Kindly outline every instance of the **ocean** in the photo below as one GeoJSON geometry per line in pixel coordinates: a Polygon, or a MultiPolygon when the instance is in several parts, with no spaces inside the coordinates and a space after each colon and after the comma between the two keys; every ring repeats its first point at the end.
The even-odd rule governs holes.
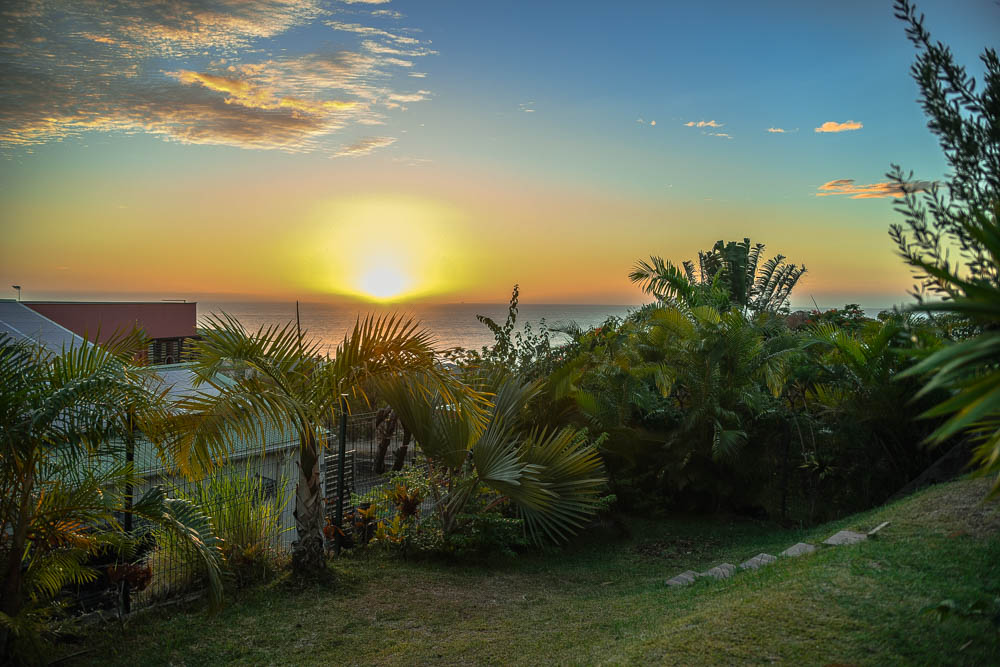
{"type": "MultiPolygon", "coordinates": [[[[302,302],[300,306],[300,321],[307,338],[318,340],[330,353],[353,326],[358,317],[371,313],[383,314],[396,313],[413,317],[434,335],[437,348],[461,347],[475,350],[494,343],[493,333],[476,319],[476,315],[485,315],[502,325],[507,315],[508,304],[450,304],[436,305],[412,304],[400,306],[360,305],[342,305],[302,302]]],[[[599,325],[611,316],[623,317],[638,306],[620,305],[588,305],[524,304],[519,306],[516,330],[521,331],[525,323],[530,323],[536,333],[543,318],[548,327],[574,324],[585,329],[599,325]]],[[[295,320],[295,303],[231,302],[198,302],[199,321],[211,314],[226,313],[238,319],[246,328],[254,330],[263,325],[284,324],[295,320]]],[[[553,342],[558,344],[569,339],[561,334],[552,334],[553,342]]]]}
{"type": "MultiPolygon", "coordinates": [[[[433,334],[439,349],[459,347],[476,350],[495,342],[492,333],[476,319],[476,315],[485,315],[502,325],[507,313],[507,304],[462,304],[385,306],[373,304],[366,306],[302,302],[300,306],[301,325],[306,335],[320,342],[324,351],[332,351],[354,324],[357,317],[372,313],[384,314],[395,313],[414,317],[433,334]]],[[[634,305],[524,304],[519,307],[516,330],[521,331],[525,323],[530,323],[536,333],[543,318],[549,328],[571,324],[587,329],[599,325],[611,316],[622,317],[638,307],[634,305]]],[[[263,325],[283,324],[295,321],[295,302],[198,302],[198,319],[224,312],[235,317],[248,329],[254,330],[263,325]]],[[[556,344],[569,340],[564,334],[552,333],[552,341],[556,344]]],[[[867,317],[875,317],[883,308],[863,308],[867,317]]]]}

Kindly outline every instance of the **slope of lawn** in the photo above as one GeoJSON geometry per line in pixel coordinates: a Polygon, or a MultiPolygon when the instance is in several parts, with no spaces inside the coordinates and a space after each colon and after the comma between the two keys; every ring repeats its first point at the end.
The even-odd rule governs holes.
{"type": "Polygon", "coordinates": [[[336,585],[299,591],[283,580],[236,596],[214,617],[197,610],[158,611],[138,616],[124,627],[109,624],[78,644],[59,647],[76,664],[217,664],[229,662],[316,664],[631,663],[715,664],[719,663],[1000,664],[997,634],[988,620],[950,617],[940,621],[920,609],[948,598],[964,603],[1000,595],[1000,506],[981,503],[988,485],[980,480],[963,480],[935,487],[891,505],[810,530],[785,530],[753,522],[697,519],[632,522],[629,539],[597,533],[563,551],[477,565],[424,561],[411,562],[372,552],[342,558],[335,563],[336,585]],[[799,540],[817,543],[841,528],[867,530],[885,520],[893,522],[875,538],[859,545],[830,548],[796,559],[784,559],[757,572],[743,572],[726,581],[702,580],[681,590],[665,586],[666,579],[686,569],[703,570],[724,561],[738,563],[762,551],[775,554],[799,540]]]}

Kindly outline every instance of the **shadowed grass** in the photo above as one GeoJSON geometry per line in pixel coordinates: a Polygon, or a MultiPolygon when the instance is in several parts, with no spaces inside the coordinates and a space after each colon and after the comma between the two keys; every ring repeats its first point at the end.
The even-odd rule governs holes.
{"type": "Polygon", "coordinates": [[[134,620],[122,634],[109,628],[88,638],[86,658],[105,664],[216,664],[227,661],[295,664],[646,663],[706,664],[759,662],[891,664],[895,663],[982,664],[1000,661],[996,633],[986,621],[951,619],[939,622],[919,611],[947,597],[966,602],[1000,593],[1000,514],[996,506],[979,504],[988,486],[982,482],[965,480],[931,489],[896,504],[807,531],[783,530],[759,523],[701,520],[635,521],[632,540],[594,535],[564,551],[478,565],[404,561],[369,552],[336,561],[337,587],[296,591],[279,583],[243,594],[217,616],[194,613],[151,614],[134,620]],[[762,551],[775,554],[799,540],[817,543],[840,528],[868,529],[886,519],[893,522],[877,538],[855,546],[830,548],[721,581],[703,580],[683,589],[668,588],[664,580],[686,569],[703,570],[725,560],[736,564],[762,551]]]}

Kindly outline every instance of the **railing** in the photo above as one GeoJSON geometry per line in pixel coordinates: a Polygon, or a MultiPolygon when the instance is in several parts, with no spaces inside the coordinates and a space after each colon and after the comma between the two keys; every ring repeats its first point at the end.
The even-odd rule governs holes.
{"type": "MultiPolygon", "coordinates": [[[[134,490],[136,498],[154,486],[164,486],[168,496],[186,498],[200,505],[212,518],[217,535],[223,539],[229,568],[278,566],[286,560],[297,535],[294,516],[295,494],[298,477],[299,442],[271,429],[263,443],[255,442],[231,450],[225,463],[201,480],[188,480],[163,469],[148,442],[136,444],[135,468],[145,481],[134,490]]],[[[137,609],[194,593],[204,588],[203,564],[165,531],[153,528],[128,567],[131,591],[126,609],[137,609]]],[[[416,445],[410,441],[405,452],[400,453],[404,440],[401,426],[392,432],[377,428],[378,412],[350,414],[347,427],[344,506],[340,508],[341,516],[350,509],[350,495],[364,493],[381,483],[386,474],[379,472],[379,436],[383,438],[385,470],[391,470],[399,452],[399,463],[413,463],[416,458],[416,445]]],[[[329,517],[336,511],[338,442],[335,435],[326,437],[326,448],[321,460],[321,481],[329,517]]],[[[88,590],[75,591],[81,611],[114,610],[120,600],[112,583],[103,578],[88,590]]]]}

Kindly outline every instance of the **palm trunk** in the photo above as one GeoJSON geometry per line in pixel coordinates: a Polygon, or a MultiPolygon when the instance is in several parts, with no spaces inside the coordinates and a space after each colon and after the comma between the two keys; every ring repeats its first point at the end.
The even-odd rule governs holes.
{"type": "MultiPolygon", "coordinates": [[[[29,457],[25,467],[26,471],[19,501],[17,522],[10,537],[10,549],[4,569],[3,598],[0,604],[0,611],[11,618],[15,618],[21,610],[22,598],[21,584],[22,580],[22,558],[30,521],[31,511],[30,499],[35,479],[35,466],[34,457],[29,457]]],[[[0,657],[8,655],[10,632],[5,626],[0,634],[0,657]]]]}
{"type": "Polygon", "coordinates": [[[376,433],[378,446],[375,457],[374,472],[378,474],[384,473],[386,465],[385,460],[391,441],[396,429],[398,419],[391,408],[384,408],[378,411],[376,419],[376,433]]]}
{"type": "Polygon", "coordinates": [[[400,448],[396,451],[392,471],[401,471],[404,466],[408,452],[408,448],[411,441],[412,433],[403,424],[402,441],[400,448]]]}
{"type": "Polygon", "coordinates": [[[314,577],[325,571],[325,555],[324,550],[322,501],[319,474],[319,450],[315,436],[307,431],[301,442],[299,461],[299,475],[296,492],[295,516],[298,539],[292,546],[292,567],[294,575],[314,577]]]}

